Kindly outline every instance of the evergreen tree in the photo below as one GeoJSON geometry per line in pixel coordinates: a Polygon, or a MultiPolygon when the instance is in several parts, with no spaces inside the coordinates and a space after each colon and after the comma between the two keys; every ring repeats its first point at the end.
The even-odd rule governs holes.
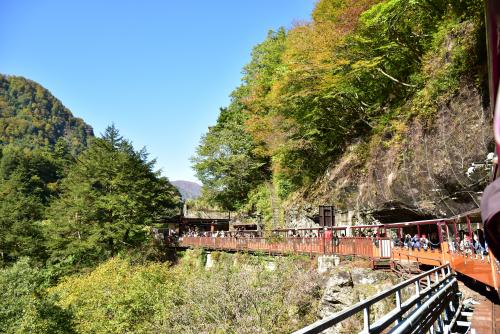
{"type": "Polygon", "coordinates": [[[148,155],[144,149],[135,151],[130,142],[122,138],[115,126],[109,126],[101,138],[95,139],[87,150],[79,156],[75,165],[70,169],[68,177],[63,181],[63,193],[50,209],[47,233],[52,262],[72,262],[80,266],[91,265],[121,251],[143,245],[149,234],[148,226],[165,218],[178,213],[180,198],[176,189],[154,169],[155,161],[148,161],[148,155]]]}
{"type": "Polygon", "coordinates": [[[51,152],[39,149],[31,151],[17,147],[8,146],[3,149],[0,160],[0,264],[13,261],[22,256],[29,256],[40,260],[44,258],[44,243],[41,225],[45,209],[57,192],[57,183],[63,174],[63,168],[51,152]]]}

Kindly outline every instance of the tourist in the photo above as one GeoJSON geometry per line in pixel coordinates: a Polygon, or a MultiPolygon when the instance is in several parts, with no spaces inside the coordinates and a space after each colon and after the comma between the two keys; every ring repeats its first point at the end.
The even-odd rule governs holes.
{"type": "Polygon", "coordinates": [[[476,255],[476,259],[478,256],[478,254],[481,258],[481,260],[484,260],[484,248],[482,244],[480,242],[479,237],[477,231],[476,232],[473,237],[472,245],[473,245],[474,252],[476,255]]]}
{"type": "Polygon", "coordinates": [[[332,239],[332,230],[329,229],[325,227],[324,236],[325,240],[329,241],[330,240],[332,239]]]}
{"type": "Polygon", "coordinates": [[[412,239],[411,245],[412,249],[418,248],[416,249],[420,250],[421,245],[420,244],[420,239],[418,235],[419,234],[415,234],[413,238],[412,239]]]}
{"type": "Polygon", "coordinates": [[[429,241],[424,233],[420,239],[420,244],[424,250],[427,250],[429,247],[429,241]]]}
{"type": "Polygon", "coordinates": [[[412,247],[412,239],[410,234],[406,234],[404,240],[404,246],[406,249],[410,249],[408,248],[412,247]]]}
{"type": "Polygon", "coordinates": [[[465,234],[463,239],[461,240],[460,245],[460,249],[463,253],[467,255],[472,254],[472,243],[470,238],[468,234],[465,234]]]}

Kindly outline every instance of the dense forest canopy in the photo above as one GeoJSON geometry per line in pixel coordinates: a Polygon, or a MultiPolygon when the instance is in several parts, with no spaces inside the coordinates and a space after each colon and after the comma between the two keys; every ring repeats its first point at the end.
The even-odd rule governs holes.
{"type": "Polygon", "coordinates": [[[50,261],[56,263],[66,263],[70,258],[74,267],[90,266],[126,250],[138,249],[147,244],[150,233],[149,227],[179,213],[180,193],[159,172],[154,170],[155,160],[149,161],[146,150],[135,151],[130,142],[121,137],[115,127],[111,125],[101,138],[94,139],[88,149],[81,154],[62,182],[62,192],[47,211],[47,219],[44,223],[48,248],[50,252],[50,261]]]}
{"type": "MultiPolygon", "coordinates": [[[[460,81],[466,78],[480,86],[484,77],[484,59],[478,56],[484,48],[483,2],[476,0],[407,1],[403,0],[319,0],[313,12],[311,22],[297,23],[288,31],[282,28],[270,32],[265,40],[254,48],[250,62],[244,67],[241,85],[232,92],[230,106],[221,109],[219,119],[202,138],[192,162],[198,177],[203,182],[205,198],[228,209],[249,210],[271,218],[276,203],[287,199],[291,193],[313,182],[355,142],[368,145],[373,136],[386,132],[397,138],[397,132],[413,118],[419,118],[430,124],[438,108],[438,104],[456,91],[460,81]]],[[[367,157],[362,144],[357,157],[362,160],[367,157]]]]}
{"type": "Polygon", "coordinates": [[[49,147],[54,147],[58,141],[65,141],[73,154],[80,152],[86,147],[89,139],[93,137],[93,129],[81,119],[74,117],[67,108],[47,90],[35,82],[21,77],[0,75],[0,146],[11,144],[32,148],[49,147]]]}

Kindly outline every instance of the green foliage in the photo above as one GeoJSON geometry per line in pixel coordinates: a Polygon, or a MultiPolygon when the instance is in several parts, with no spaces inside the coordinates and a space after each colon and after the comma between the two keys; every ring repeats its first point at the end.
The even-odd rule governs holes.
{"type": "Polygon", "coordinates": [[[477,35],[483,32],[483,27],[472,20],[462,21],[455,18],[442,22],[434,35],[430,49],[423,57],[422,70],[419,78],[426,84],[415,94],[410,111],[413,115],[431,120],[437,111],[439,105],[454,95],[465,78],[474,84],[479,86],[485,69],[485,60],[480,57],[484,50],[483,40],[477,35]]]}
{"type": "Polygon", "coordinates": [[[270,178],[270,161],[266,153],[269,149],[265,139],[267,123],[270,119],[262,120],[253,116],[258,113],[266,116],[268,112],[266,108],[266,97],[284,69],[281,60],[286,34],[283,28],[277,31],[270,31],[266,40],[254,48],[251,61],[243,70],[243,84],[232,93],[232,100],[229,108],[222,108],[216,125],[210,128],[208,133],[203,137],[194,157],[192,158],[193,166],[204,186],[204,197],[212,198],[212,203],[219,205],[226,209],[232,210],[240,208],[247,201],[250,190],[270,178]]]}
{"type": "Polygon", "coordinates": [[[73,116],[69,110],[47,90],[34,82],[20,77],[0,75],[0,146],[11,144],[19,146],[32,148],[49,147],[54,148],[59,140],[66,142],[72,154],[76,154],[85,148],[89,139],[94,136],[92,128],[80,119],[73,116]]]}
{"type": "Polygon", "coordinates": [[[265,261],[254,260],[250,257],[237,257],[238,264],[232,264],[228,261],[223,265],[206,270],[202,267],[193,267],[191,262],[197,262],[195,251],[173,268],[166,264],[153,263],[142,265],[131,265],[126,259],[114,258],[100,265],[93,271],[84,275],[69,277],[50,290],[50,295],[59,298],[58,306],[74,314],[75,329],[79,333],[121,333],[125,332],[142,333],[158,332],[163,333],[288,333],[301,327],[315,319],[316,303],[320,296],[314,273],[309,271],[307,263],[285,259],[275,259],[275,270],[268,269],[265,261]]]}
{"type": "Polygon", "coordinates": [[[272,197],[271,199],[272,194],[270,190],[270,185],[265,183],[260,185],[249,193],[248,201],[245,211],[254,212],[262,217],[264,223],[269,222],[272,218],[272,206],[271,208],[272,197]]]}
{"type": "Polygon", "coordinates": [[[270,182],[265,182],[250,191],[248,197],[247,203],[243,209],[247,212],[253,212],[258,217],[259,223],[264,223],[264,228],[279,227],[270,224],[281,220],[280,201],[273,188],[275,186],[270,182]]]}
{"type": "Polygon", "coordinates": [[[57,194],[58,190],[58,183],[64,174],[65,164],[56,153],[40,149],[30,150],[12,146],[6,146],[1,150],[0,167],[0,264],[14,261],[21,256],[29,256],[35,259],[43,260],[45,255],[41,222],[45,213],[45,209],[57,194]]]}
{"type": "Polygon", "coordinates": [[[28,258],[22,258],[11,267],[0,270],[0,332],[9,334],[20,333],[74,333],[72,326],[72,319],[71,314],[63,310],[55,304],[55,299],[45,293],[46,279],[43,271],[33,267],[28,258]]]}
{"type": "Polygon", "coordinates": [[[43,221],[46,209],[59,193],[61,179],[65,177],[69,168],[74,162],[74,156],[83,150],[93,135],[92,128],[73,116],[64,106],[45,89],[32,81],[19,77],[0,75],[0,266],[16,260],[21,256],[27,256],[42,262],[46,257],[43,234],[43,221]]]}
{"type": "Polygon", "coordinates": [[[170,318],[174,312],[179,312],[175,307],[179,282],[175,282],[174,271],[169,270],[168,264],[150,264],[143,266],[133,266],[126,260],[114,258],[99,266],[91,273],[81,276],[68,277],[57,286],[49,290],[52,296],[56,296],[60,299],[59,306],[75,315],[75,328],[78,333],[147,333],[156,332],[155,327],[159,325],[167,325],[161,321],[170,318]]]}
{"type": "Polygon", "coordinates": [[[213,195],[216,204],[228,200],[216,196],[238,191],[236,208],[257,207],[264,182],[272,182],[280,198],[285,199],[294,191],[313,182],[355,142],[370,142],[370,136],[392,131],[393,124],[400,130],[413,117],[423,117],[431,121],[441,103],[452,96],[463,80],[480,84],[484,77],[484,30],[481,0],[449,0],[427,1],[389,0],[319,0],[312,14],[313,22],[297,24],[288,31],[270,32],[265,41],[255,47],[249,64],[244,67],[242,85],[233,92],[231,107],[222,110],[218,122],[203,139],[194,161],[198,174],[207,177],[215,175],[214,170],[220,171],[219,175],[238,175],[242,169],[228,157],[235,159],[239,156],[229,150],[209,150],[212,143],[206,139],[211,136],[220,148],[239,138],[239,147],[245,147],[245,165],[250,166],[263,162],[266,170],[250,182],[205,183],[205,191],[213,195]],[[225,115],[229,109],[239,123],[227,123],[225,115]],[[216,129],[222,128],[232,131],[232,136],[219,135],[216,129]],[[214,161],[215,166],[200,164],[200,160],[214,161]],[[224,159],[219,159],[222,151],[227,154],[224,159]]]}
{"type": "Polygon", "coordinates": [[[196,156],[192,159],[197,176],[204,186],[202,197],[209,198],[211,203],[217,204],[224,209],[233,210],[246,201],[249,190],[264,179],[266,172],[266,161],[256,157],[253,151],[254,146],[250,136],[244,131],[244,116],[234,103],[228,109],[222,109],[217,125],[211,128],[208,133],[202,138],[201,143],[196,152],[196,156]]]}
{"type": "Polygon", "coordinates": [[[72,270],[91,265],[127,249],[137,249],[146,243],[149,232],[148,226],[179,213],[180,200],[178,191],[170,184],[166,178],[160,177],[159,172],[153,170],[155,161],[148,161],[148,156],[145,150],[135,151],[130,142],[120,137],[115,127],[111,126],[107,128],[103,137],[94,140],[88,149],[81,154],[62,183],[63,193],[51,206],[48,216],[50,220],[46,222],[46,232],[49,243],[51,262],[60,263],[72,259],[73,265],[72,270]]]}

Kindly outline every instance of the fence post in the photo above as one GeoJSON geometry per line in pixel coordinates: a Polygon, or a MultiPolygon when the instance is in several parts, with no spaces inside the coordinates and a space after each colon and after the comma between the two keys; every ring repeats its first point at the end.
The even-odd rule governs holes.
{"type": "Polygon", "coordinates": [[[308,238],[309,244],[309,254],[311,259],[312,257],[312,238],[308,238]]]}
{"type": "Polygon", "coordinates": [[[363,309],[364,321],[364,333],[369,333],[370,331],[370,327],[369,310],[369,306],[368,306],[363,309]]]}
{"type": "MultiPolygon", "coordinates": [[[[397,290],[396,293],[396,307],[399,312],[401,309],[401,290],[397,290]]],[[[396,325],[397,324],[400,322],[400,318],[399,317],[396,321],[396,325]]]]}

